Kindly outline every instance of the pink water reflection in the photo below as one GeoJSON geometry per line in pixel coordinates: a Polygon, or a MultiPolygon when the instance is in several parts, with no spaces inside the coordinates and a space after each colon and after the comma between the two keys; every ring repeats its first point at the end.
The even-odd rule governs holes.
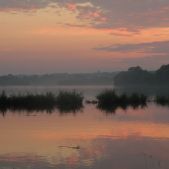
{"type": "Polygon", "coordinates": [[[21,163],[26,165],[33,169],[38,167],[36,166],[46,166],[47,169],[51,167],[56,167],[64,168],[68,167],[75,168],[80,168],[89,167],[97,168],[101,167],[104,163],[110,167],[117,167],[122,169],[124,163],[128,169],[138,166],[143,167],[144,158],[153,158],[153,164],[156,168],[159,164],[155,164],[155,159],[168,166],[168,164],[164,163],[168,158],[169,148],[169,122],[169,113],[168,108],[162,107],[158,107],[152,104],[147,107],[148,108],[134,110],[130,108],[126,111],[119,109],[117,110],[116,114],[110,114],[108,115],[92,106],[86,106],[83,112],[78,113],[75,115],[71,114],[61,115],[57,112],[50,114],[38,114],[35,116],[25,116],[24,114],[20,114],[8,112],[4,119],[2,116],[0,119],[0,131],[1,135],[0,144],[0,167],[2,165],[10,167],[15,164],[17,168],[22,167],[21,163]],[[68,147],[75,146],[80,146],[79,150],[68,147]],[[32,166],[31,167],[27,161],[32,161],[32,166]],[[67,147],[59,147],[61,146],[69,146],[67,147]],[[133,159],[135,160],[133,164],[133,159]]]}

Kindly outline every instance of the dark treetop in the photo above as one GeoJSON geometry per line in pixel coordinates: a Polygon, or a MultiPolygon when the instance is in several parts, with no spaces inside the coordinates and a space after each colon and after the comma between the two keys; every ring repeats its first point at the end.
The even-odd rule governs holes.
{"type": "Polygon", "coordinates": [[[132,67],[127,70],[129,71],[125,71],[121,72],[115,76],[114,80],[114,84],[120,86],[127,86],[144,85],[158,85],[156,86],[163,85],[169,85],[169,65],[162,65],[161,68],[156,71],[152,72],[145,70],[138,66],[139,67],[132,67]]]}

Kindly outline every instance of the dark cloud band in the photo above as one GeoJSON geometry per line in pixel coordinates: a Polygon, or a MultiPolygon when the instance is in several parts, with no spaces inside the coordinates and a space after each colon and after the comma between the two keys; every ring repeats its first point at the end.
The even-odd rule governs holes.
{"type": "Polygon", "coordinates": [[[118,45],[114,45],[102,47],[95,48],[96,50],[112,52],[131,52],[142,53],[140,52],[148,54],[155,53],[160,55],[161,54],[165,55],[169,54],[169,41],[162,41],[160,42],[152,42],[148,43],[132,44],[118,45]]]}

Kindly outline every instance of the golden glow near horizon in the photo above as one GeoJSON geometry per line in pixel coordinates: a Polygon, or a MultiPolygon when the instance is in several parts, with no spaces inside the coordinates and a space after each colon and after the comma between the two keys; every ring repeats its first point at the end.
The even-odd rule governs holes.
{"type": "Polygon", "coordinates": [[[168,54],[169,34],[168,15],[169,11],[167,7],[168,3],[160,2],[157,0],[153,3],[144,0],[140,3],[146,6],[139,8],[137,2],[133,2],[133,12],[130,11],[130,4],[124,8],[122,0],[118,2],[108,0],[102,3],[96,0],[85,2],[80,0],[71,2],[67,1],[64,2],[60,1],[55,2],[51,0],[49,1],[25,1],[21,2],[17,0],[12,3],[2,0],[5,2],[0,2],[0,34],[1,38],[0,45],[0,60],[2,65],[0,71],[6,73],[12,72],[16,73],[20,72],[63,72],[68,71],[72,72],[81,71],[111,70],[124,69],[134,64],[146,65],[146,67],[151,69],[155,68],[169,60],[168,54]],[[112,4],[123,11],[120,12],[113,8],[112,4]],[[156,13],[152,11],[156,8],[156,13]],[[26,60],[27,66],[24,65],[26,60]]]}

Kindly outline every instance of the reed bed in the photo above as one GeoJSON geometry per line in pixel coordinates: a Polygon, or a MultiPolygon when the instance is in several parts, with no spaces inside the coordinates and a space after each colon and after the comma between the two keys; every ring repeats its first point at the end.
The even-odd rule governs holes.
{"type": "Polygon", "coordinates": [[[83,96],[79,93],[74,91],[72,92],[61,92],[57,95],[55,95],[51,93],[42,94],[38,94],[34,95],[35,94],[17,95],[13,95],[7,96],[5,92],[3,91],[0,95],[0,110],[19,110],[38,111],[51,111],[55,109],[58,109],[63,112],[66,111],[75,111],[80,109],[83,105],[83,96]]]}
{"type": "MultiPolygon", "coordinates": [[[[56,109],[58,109],[60,113],[64,112],[66,113],[69,112],[76,112],[83,108],[83,102],[84,98],[82,94],[75,91],[68,92],[66,91],[60,91],[56,96],[52,93],[40,94],[30,94],[28,93],[24,95],[12,95],[8,96],[4,91],[0,94],[0,111],[2,112],[6,112],[7,110],[18,111],[25,111],[32,112],[34,111],[39,112],[48,111],[46,112],[51,112],[56,109]]],[[[120,107],[121,108],[125,110],[129,107],[133,107],[135,109],[141,107],[146,107],[149,100],[147,96],[140,94],[134,93],[130,95],[125,94],[118,94],[113,90],[105,90],[96,96],[96,100],[91,100],[93,101],[88,100],[87,99],[86,104],[93,104],[98,106],[96,107],[107,112],[115,112],[116,109],[120,107]]],[[[169,96],[156,96],[154,100],[152,101],[158,104],[166,106],[167,104],[169,107],[169,96]]]]}
{"type": "Polygon", "coordinates": [[[156,96],[155,101],[158,105],[169,106],[169,96],[156,96]]]}
{"type": "Polygon", "coordinates": [[[106,90],[101,93],[96,97],[98,102],[98,108],[109,112],[110,111],[114,111],[119,107],[125,109],[130,106],[134,108],[143,107],[145,107],[147,105],[148,97],[142,94],[138,94],[134,93],[135,94],[129,95],[123,94],[119,95],[113,90],[106,90]]]}

